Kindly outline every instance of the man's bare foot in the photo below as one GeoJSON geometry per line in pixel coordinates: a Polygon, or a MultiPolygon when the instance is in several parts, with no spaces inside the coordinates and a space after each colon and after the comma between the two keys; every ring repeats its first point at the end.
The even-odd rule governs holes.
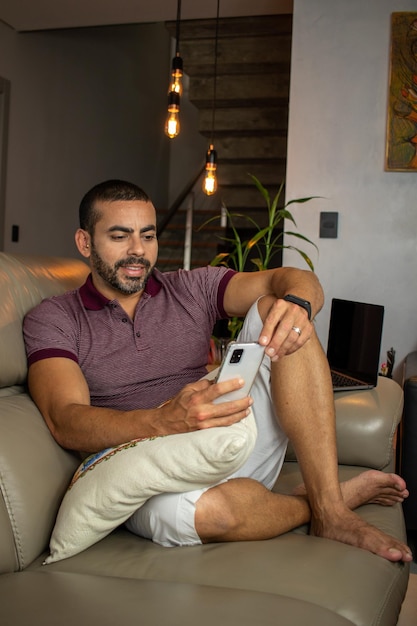
{"type": "MultiPolygon", "coordinates": [[[[355,514],[352,510],[364,504],[374,503],[386,506],[391,506],[404,500],[409,494],[404,481],[401,477],[395,474],[389,474],[375,470],[369,470],[341,484],[341,488],[344,504],[335,506],[329,513],[325,514],[321,511],[320,518],[312,516],[311,533],[315,535],[335,540],[367,550],[391,561],[401,561],[408,562],[412,560],[412,554],[408,546],[370,525],[355,514]]],[[[306,495],[305,485],[301,485],[294,490],[293,495],[306,495]]]]}
{"type": "MultiPolygon", "coordinates": [[[[348,508],[353,510],[364,504],[373,503],[385,506],[391,506],[397,503],[402,503],[409,495],[405,481],[399,476],[395,474],[391,474],[376,470],[369,470],[347,481],[341,483],[341,488],[343,499],[348,508]]],[[[300,485],[293,491],[292,495],[306,495],[306,490],[304,485],[300,485]]]]}
{"type": "Polygon", "coordinates": [[[341,510],[337,515],[333,510],[332,514],[327,516],[327,521],[324,521],[324,516],[319,520],[316,518],[312,518],[311,527],[311,534],[342,542],[353,546],[367,550],[388,560],[395,562],[399,561],[410,562],[413,558],[410,548],[395,538],[386,534],[363,520],[355,513],[346,507],[344,512],[341,510]]]}
{"type": "Polygon", "coordinates": [[[341,484],[342,495],[346,504],[350,509],[354,509],[364,504],[370,503],[379,504],[385,506],[391,506],[398,502],[401,503],[407,498],[409,494],[404,480],[396,474],[386,473],[376,470],[369,470],[341,484]]]}

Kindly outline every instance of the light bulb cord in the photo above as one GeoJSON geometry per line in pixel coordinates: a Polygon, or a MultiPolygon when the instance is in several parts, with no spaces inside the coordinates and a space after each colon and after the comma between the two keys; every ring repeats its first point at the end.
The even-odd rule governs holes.
{"type": "Polygon", "coordinates": [[[211,138],[211,144],[215,143],[214,142],[214,136],[215,120],[216,106],[217,84],[217,67],[218,45],[219,19],[220,0],[217,0],[217,12],[216,17],[215,36],[214,59],[214,71],[213,90],[212,113],[211,138]]]}
{"type": "Polygon", "coordinates": [[[177,8],[176,29],[176,56],[179,56],[179,52],[180,32],[181,12],[181,0],[177,0],[177,8]]]}

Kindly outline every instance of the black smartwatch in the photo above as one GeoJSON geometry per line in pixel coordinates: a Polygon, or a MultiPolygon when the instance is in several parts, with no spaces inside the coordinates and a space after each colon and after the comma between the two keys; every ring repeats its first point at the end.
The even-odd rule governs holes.
{"type": "Polygon", "coordinates": [[[309,301],[303,299],[291,294],[287,294],[283,299],[284,300],[296,304],[306,310],[306,311],[308,315],[308,318],[311,322],[311,305],[309,301]]]}

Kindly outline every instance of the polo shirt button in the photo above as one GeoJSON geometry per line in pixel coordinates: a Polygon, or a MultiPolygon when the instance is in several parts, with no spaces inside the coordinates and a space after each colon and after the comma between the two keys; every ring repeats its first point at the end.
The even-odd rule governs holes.
{"type": "Polygon", "coordinates": [[[124,323],[127,323],[128,321],[128,319],[126,318],[122,318],[122,320],[120,320],[124,323]]]}
{"type": "Polygon", "coordinates": [[[139,337],[141,336],[141,334],[139,330],[137,333],[136,331],[136,336],[139,337]]]}

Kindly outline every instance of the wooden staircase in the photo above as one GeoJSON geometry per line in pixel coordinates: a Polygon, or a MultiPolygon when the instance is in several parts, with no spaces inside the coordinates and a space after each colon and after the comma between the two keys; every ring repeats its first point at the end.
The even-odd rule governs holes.
{"type": "MultiPolygon", "coordinates": [[[[274,196],[281,182],[285,180],[292,27],[292,15],[281,15],[223,19],[219,20],[214,139],[214,144],[218,157],[218,192],[211,198],[196,196],[195,222],[196,228],[193,234],[192,267],[209,263],[216,253],[222,231],[217,222],[197,232],[198,226],[213,215],[219,215],[221,202],[225,204],[229,211],[243,213],[252,217],[262,226],[266,225],[265,203],[248,174],[255,175],[274,196]]],[[[180,52],[184,62],[184,72],[190,77],[189,100],[199,109],[199,132],[207,138],[207,148],[211,139],[214,73],[215,20],[181,21],[180,52]]],[[[160,239],[160,262],[164,257],[168,260],[162,269],[171,269],[180,266],[184,235],[185,212],[182,208],[160,239]]],[[[168,28],[175,37],[175,23],[167,23],[168,28]]],[[[245,229],[249,224],[242,219],[237,225],[245,229]]]]}

